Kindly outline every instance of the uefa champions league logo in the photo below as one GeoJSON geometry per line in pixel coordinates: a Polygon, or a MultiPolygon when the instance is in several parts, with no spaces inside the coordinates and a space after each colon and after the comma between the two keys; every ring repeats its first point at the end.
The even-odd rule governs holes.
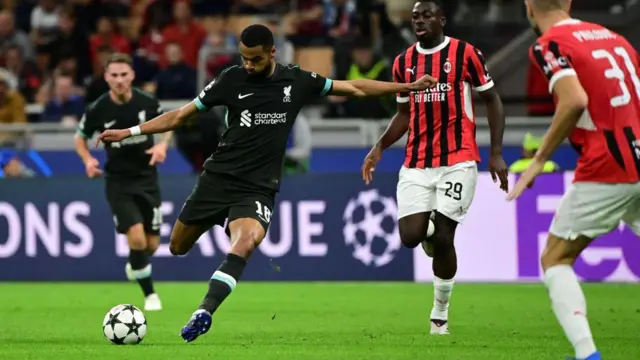
{"type": "Polygon", "coordinates": [[[393,198],[380,195],[377,189],[375,189],[360,192],[356,198],[350,199],[344,211],[343,218],[345,223],[343,233],[346,245],[352,248],[352,256],[367,266],[381,267],[390,263],[394,258],[401,245],[396,218],[397,214],[397,205],[393,198]]]}

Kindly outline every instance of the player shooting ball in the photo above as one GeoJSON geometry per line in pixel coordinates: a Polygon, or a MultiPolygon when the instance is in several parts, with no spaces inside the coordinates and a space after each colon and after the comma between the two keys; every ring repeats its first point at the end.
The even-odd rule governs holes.
{"type": "Polygon", "coordinates": [[[183,339],[189,343],[210,329],[213,314],[235,288],[252,253],[264,239],[273,213],[276,195],[279,190],[283,164],[290,131],[301,109],[321,97],[332,95],[362,97],[424,90],[434,86],[437,80],[426,73],[410,82],[397,83],[368,80],[334,81],[319,74],[306,71],[294,65],[279,65],[274,59],[276,52],[273,35],[267,27],[260,25],[251,25],[242,32],[239,45],[243,66],[231,67],[206,86],[196,99],[179,109],[169,112],[141,125],[121,130],[107,130],[100,135],[98,142],[116,142],[132,136],[165,132],[179,127],[188,119],[217,106],[225,106],[227,110],[226,123],[227,128],[217,150],[207,161],[196,186],[187,200],[172,230],[170,248],[173,255],[184,255],[190,250],[203,233],[216,225],[223,226],[227,220],[226,230],[231,239],[231,250],[209,281],[209,289],[199,308],[193,314],[181,333],[183,339]]]}

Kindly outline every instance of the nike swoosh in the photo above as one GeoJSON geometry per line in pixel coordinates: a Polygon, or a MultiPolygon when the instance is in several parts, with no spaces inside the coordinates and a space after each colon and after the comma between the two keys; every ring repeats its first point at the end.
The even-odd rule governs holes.
{"type": "Polygon", "coordinates": [[[252,95],[254,94],[252,93],[244,95],[240,94],[238,95],[238,99],[243,99],[252,95]]]}
{"type": "Polygon", "coordinates": [[[115,120],[104,124],[104,128],[108,128],[106,129],[113,127],[111,126],[115,125],[116,121],[115,120]]]}

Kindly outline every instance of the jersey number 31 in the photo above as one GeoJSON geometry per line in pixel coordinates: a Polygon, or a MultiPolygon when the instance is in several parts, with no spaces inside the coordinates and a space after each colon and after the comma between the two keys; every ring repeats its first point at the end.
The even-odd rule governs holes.
{"type": "MultiPolygon", "coordinates": [[[[607,50],[603,49],[593,50],[592,55],[594,59],[606,59],[610,63],[611,67],[605,71],[605,77],[609,79],[617,79],[622,93],[621,95],[611,98],[610,103],[612,107],[619,107],[627,105],[631,102],[632,97],[628,87],[625,81],[625,72],[622,70],[613,54],[607,50]]],[[[618,56],[622,58],[630,76],[636,91],[637,99],[640,99],[640,81],[636,72],[636,69],[628,53],[624,47],[615,47],[613,50],[618,56]]]]}

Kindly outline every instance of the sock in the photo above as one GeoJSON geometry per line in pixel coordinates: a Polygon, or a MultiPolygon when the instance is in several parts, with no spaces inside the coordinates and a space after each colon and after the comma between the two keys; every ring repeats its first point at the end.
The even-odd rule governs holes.
{"type": "Polygon", "coordinates": [[[547,269],[544,275],[544,281],[549,293],[552,304],[552,308],[555,315],[563,329],[568,339],[575,348],[575,356],[579,359],[584,359],[591,355],[597,351],[586,315],[586,300],[576,275],[572,267],[568,265],[558,265],[547,269]]]}
{"type": "Polygon", "coordinates": [[[209,285],[208,291],[199,308],[205,310],[211,314],[213,314],[222,303],[230,294],[234,290],[247,262],[244,259],[237,255],[229,253],[221,265],[212,276],[209,285]]]}
{"type": "Polygon", "coordinates": [[[148,255],[146,250],[135,250],[131,249],[129,256],[129,262],[131,266],[133,275],[136,279],[140,286],[145,296],[155,293],[151,276],[152,270],[148,255]]]}
{"type": "Polygon", "coordinates": [[[454,279],[445,280],[434,276],[433,285],[434,283],[434,301],[433,308],[431,314],[431,319],[438,320],[447,320],[448,316],[449,302],[454,284],[454,279]]]}

